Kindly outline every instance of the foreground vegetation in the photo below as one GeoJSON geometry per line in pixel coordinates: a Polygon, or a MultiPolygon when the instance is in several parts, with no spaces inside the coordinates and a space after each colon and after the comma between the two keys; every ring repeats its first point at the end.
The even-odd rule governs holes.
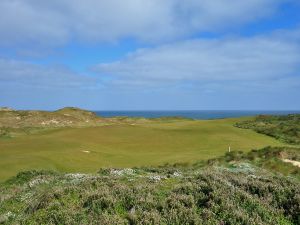
{"type": "Polygon", "coordinates": [[[300,114],[291,114],[286,116],[284,115],[280,116],[268,115],[263,115],[255,117],[255,119],[240,122],[235,125],[238,127],[243,128],[252,129],[259,133],[265,134],[290,144],[295,144],[300,145],[300,114]]]}
{"type": "Polygon", "coordinates": [[[283,176],[275,170],[266,170],[256,166],[255,162],[278,158],[278,152],[285,153],[289,157],[299,157],[299,152],[295,149],[278,149],[267,148],[262,150],[246,154],[232,152],[207,163],[203,162],[187,167],[179,166],[150,167],[127,169],[102,169],[96,174],[63,174],[54,172],[40,171],[23,172],[5,182],[0,188],[0,223],[7,224],[162,224],[300,224],[300,184],[294,173],[289,176],[283,176]]]}

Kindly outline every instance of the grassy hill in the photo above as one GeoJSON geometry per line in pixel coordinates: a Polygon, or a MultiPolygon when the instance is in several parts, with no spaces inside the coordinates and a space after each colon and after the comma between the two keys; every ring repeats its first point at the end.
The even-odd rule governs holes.
{"type": "Polygon", "coordinates": [[[101,118],[97,117],[93,112],[91,112],[77,108],[72,107],[68,107],[52,112],[45,111],[27,110],[16,110],[5,108],[0,109],[0,128],[7,128],[9,131],[9,128],[32,128],[37,127],[41,128],[52,127],[81,126],[86,125],[92,125],[102,122],[101,118]]]}

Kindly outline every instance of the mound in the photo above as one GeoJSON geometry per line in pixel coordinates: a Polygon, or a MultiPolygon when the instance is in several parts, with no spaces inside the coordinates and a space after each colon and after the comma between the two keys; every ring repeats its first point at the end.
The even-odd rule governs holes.
{"type": "Polygon", "coordinates": [[[21,110],[4,110],[0,111],[0,127],[13,128],[36,127],[55,127],[74,126],[93,125],[96,123],[101,122],[101,118],[97,117],[93,112],[91,112],[77,108],[73,108],[69,107],[70,108],[64,108],[53,112],[41,111],[29,110],[25,111],[21,110]]]}

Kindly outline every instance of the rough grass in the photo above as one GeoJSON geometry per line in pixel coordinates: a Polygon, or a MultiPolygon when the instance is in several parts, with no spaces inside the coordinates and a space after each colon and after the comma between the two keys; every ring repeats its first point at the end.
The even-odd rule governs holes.
{"type": "Polygon", "coordinates": [[[192,167],[181,169],[173,167],[124,169],[120,170],[112,169],[100,170],[98,174],[66,174],[37,171],[24,172],[9,180],[0,187],[0,223],[7,224],[139,224],[219,224],[279,224],[284,225],[300,223],[300,186],[299,181],[255,167],[250,164],[240,163],[235,167],[227,168],[223,166],[196,169],[192,167]]]}
{"type": "MultiPolygon", "coordinates": [[[[245,153],[240,151],[227,152],[225,155],[218,158],[209,160],[208,163],[211,165],[225,165],[231,167],[235,167],[236,164],[243,162],[250,163],[258,167],[276,172],[288,176],[292,176],[300,181],[300,167],[295,166],[291,163],[283,161],[285,159],[293,160],[299,162],[300,162],[300,148],[286,147],[271,147],[269,146],[259,150],[253,150],[249,152],[245,153]]],[[[202,166],[203,166],[203,163],[198,163],[202,166]]]]}
{"type": "Polygon", "coordinates": [[[265,135],[257,133],[251,130],[236,128],[233,125],[246,119],[228,119],[199,121],[185,120],[173,118],[172,120],[164,119],[148,121],[131,119],[119,124],[114,124],[105,126],[76,128],[58,128],[51,130],[42,130],[26,135],[22,135],[14,138],[4,137],[0,139],[0,180],[6,179],[21,171],[35,169],[49,169],[64,172],[94,172],[103,167],[124,167],[161,165],[167,163],[193,163],[199,160],[205,160],[223,155],[227,151],[230,144],[232,150],[238,150],[246,152],[255,149],[267,146],[279,146],[283,144],[278,141],[265,135]]]}
{"type": "Polygon", "coordinates": [[[259,133],[261,133],[273,137],[277,139],[285,142],[291,144],[300,145],[300,114],[291,114],[289,115],[283,115],[279,116],[271,115],[262,115],[255,117],[255,119],[244,121],[235,125],[241,128],[252,129],[259,133]]]}

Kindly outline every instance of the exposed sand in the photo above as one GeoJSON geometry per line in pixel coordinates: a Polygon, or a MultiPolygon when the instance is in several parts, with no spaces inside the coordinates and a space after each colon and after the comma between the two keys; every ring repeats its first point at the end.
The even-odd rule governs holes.
{"type": "Polygon", "coordinates": [[[90,151],[83,150],[82,152],[85,153],[90,153],[90,151]]]}
{"type": "Polygon", "coordinates": [[[282,161],[293,164],[295,166],[300,167],[300,162],[298,161],[291,160],[287,159],[282,159],[282,161]]]}

